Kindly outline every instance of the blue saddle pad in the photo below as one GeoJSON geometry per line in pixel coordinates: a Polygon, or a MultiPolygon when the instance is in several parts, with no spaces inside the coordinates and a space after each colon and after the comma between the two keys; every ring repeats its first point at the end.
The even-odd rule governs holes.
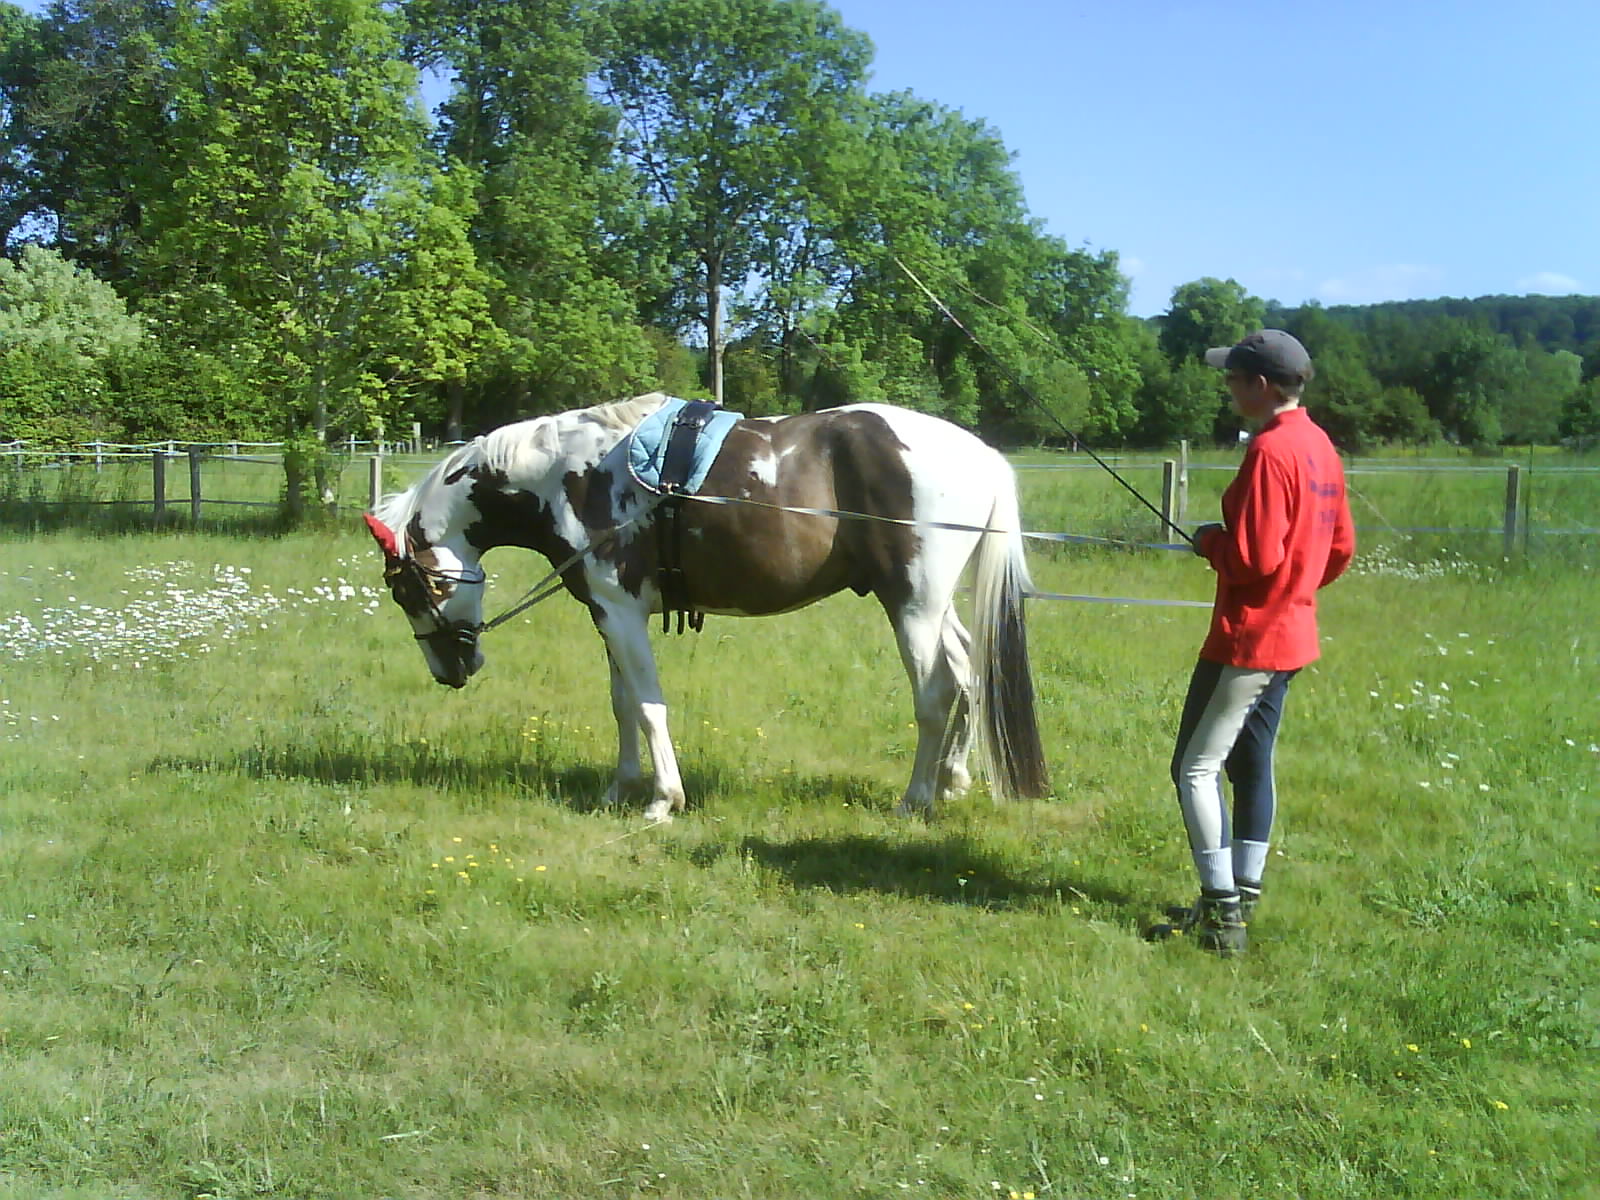
{"type": "MultiPolygon", "coordinates": [[[[628,439],[627,459],[630,472],[640,484],[653,492],[661,491],[661,473],[665,451],[678,415],[687,402],[678,398],[669,398],[660,408],[642,421],[628,439]]],[[[733,425],[744,418],[741,414],[718,409],[710,417],[696,440],[691,468],[683,490],[689,494],[697,493],[733,425]]]]}

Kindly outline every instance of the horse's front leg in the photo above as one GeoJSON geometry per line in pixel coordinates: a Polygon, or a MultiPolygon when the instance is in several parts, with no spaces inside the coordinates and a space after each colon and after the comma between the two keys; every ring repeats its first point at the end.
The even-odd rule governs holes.
{"type": "Polygon", "coordinates": [[[644,815],[651,821],[665,821],[685,806],[685,797],[674,750],[670,740],[665,705],[648,636],[647,614],[611,611],[601,613],[597,622],[608,649],[613,675],[613,709],[618,725],[619,755],[617,774],[610,795],[619,796],[630,781],[626,773],[631,758],[634,780],[640,778],[638,735],[642,731],[655,769],[653,795],[644,815]]]}
{"type": "Polygon", "coordinates": [[[638,704],[609,647],[607,653],[610,681],[611,705],[617,731],[617,763],[614,777],[605,795],[604,802],[608,808],[622,804],[636,791],[643,778],[639,738],[640,728],[638,704]]]}

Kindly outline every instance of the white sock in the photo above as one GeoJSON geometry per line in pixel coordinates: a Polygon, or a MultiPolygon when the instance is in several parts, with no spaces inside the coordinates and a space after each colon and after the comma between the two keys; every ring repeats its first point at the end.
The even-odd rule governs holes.
{"type": "Polygon", "coordinates": [[[1259,884],[1262,879],[1270,843],[1255,841],[1235,840],[1232,847],[1232,871],[1235,878],[1255,881],[1259,884]]]}
{"type": "Polygon", "coordinates": [[[1218,893],[1232,893],[1236,891],[1232,854],[1228,847],[1215,850],[1192,851],[1192,856],[1199,876],[1202,889],[1218,893]]]}

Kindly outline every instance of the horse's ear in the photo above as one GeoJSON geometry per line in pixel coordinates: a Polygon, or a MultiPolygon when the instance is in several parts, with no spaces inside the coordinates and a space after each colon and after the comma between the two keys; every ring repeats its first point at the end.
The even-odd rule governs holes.
{"type": "Polygon", "coordinates": [[[381,521],[369,513],[365,515],[364,519],[370,531],[387,558],[399,558],[397,542],[395,533],[381,521]]]}

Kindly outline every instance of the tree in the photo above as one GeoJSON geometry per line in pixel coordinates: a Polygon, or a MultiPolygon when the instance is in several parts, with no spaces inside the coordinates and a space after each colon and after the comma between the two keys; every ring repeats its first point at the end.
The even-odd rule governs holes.
{"type": "Polygon", "coordinates": [[[1451,320],[1442,329],[1444,341],[1434,353],[1431,366],[1418,389],[1446,436],[1468,446],[1492,446],[1500,443],[1502,435],[1500,405],[1502,398],[1525,383],[1527,368],[1523,355],[1504,337],[1459,320],[1451,320]]]}
{"type": "Polygon", "coordinates": [[[6,109],[4,199],[0,220],[9,239],[20,227],[39,239],[53,241],[70,258],[91,265],[100,277],[124,286],[132,279],[146,201],[165,187],[159,151],[171,108],[171,48],[180,9],[166,0],[56,0],[43,19],[29,26],[9,17],[3,21],[5,67],[0,92],[6,109]]]}
{"type": "Polygon", "coordinates": [[[1537,344],[1530,344],[1520,350],[1524,365],[1518,385],[1500,397],[1502,436],[1506,442],[1531,445],[1551,442],[1557,438],[1565,405],[1581,383],[1583,362],[1578,355],[1568,350],[1546,351],[1537,344]]]}
{"type": "Polygon", "coordinates": [[[175,78],[172,126],[164,142],[170,188],[147,199],[148,268],[165,286],[171,311],[213,344],[248,341],[258,348],[264,383],[281,397],[281,429],[299,448],[286,457],[294,506],[307,468],[320,475],[321,447],[331,428],[366,431],[409,410],[424,386],[460,378],[492,326],[483,293],[487,285],[464,236],[469,197],[434,167],[425,123],[414,105],[415,71],[398,58],[399,38],[377,0],[219,0],[194,14],[172,48],[175,78]]]}
{"type": "Polygon", "coordinates": [[[17,264],[0,258],[0,347],[24,348],[42,360],[76,366],[89,365],[117,351],[134,347],[144,335],[143,325],[113,288],[94,277],[88,270],[67,262],[58,252],[29,244],[23,248],[17,264]]]}
{"type": "MultiPolygon", "coordinates": [[[[408,6],[415,57],[423,65],[451,70],[455,85],[440,110],[439,145],[472,178],[476,207],[470,237],[480,262],[497,283],[490,300],[494,319],[506,337],[498,354],[484,358],[467,383],[478,395],[478,418],[491,422],[616,395],[651,378],[653,353],[638,320],[638,300],[651,266],[638,260],[636,180],[614,156],[616,115],[589,94],[600,28],[586,0],[529,0],[513,5],[486,5],[465,0],[416,0],[408,6]]],[[[446,431],[460,437],[466,388],[453,389],[446,431]]]]}
{"type": "Polygon", "coordinates": [[[1250,294],[1236,281],[1207,277],[1178,286],[1174,291],[1168,310],[1161,318],[1160,344],[1173,366],[1186,362],[1200,361],[1206,348],[1232,344],[1263,324],[1265,313],[1265,303],[1250,294]]]}
{"type": "Polygon", "coordinates": [[[1563,407],[1560,430],[1563,436],[1574,439],[1582,448],[1590,445],[1600,438],[1600,378],[1592,378],[1583,383],[1571,394],[1563,407]]]}
{"type": "Polygon", "coordinates": [[[651,200],[646,228],[678,271],[666,310],[684,326],[697,325],[704,331],[713,396],[721,399],[724,302],[745,289],[769,226],[787,224],[803,200],[807,165],[823,160],[833,115],[858,92],[870,52],[866,38],[843,27],[837,12],[816,0],[615,0],[604,8],[615,30],[615,42],[597,72],[603,95],[623,117],[623,146],[651,200]]]}

